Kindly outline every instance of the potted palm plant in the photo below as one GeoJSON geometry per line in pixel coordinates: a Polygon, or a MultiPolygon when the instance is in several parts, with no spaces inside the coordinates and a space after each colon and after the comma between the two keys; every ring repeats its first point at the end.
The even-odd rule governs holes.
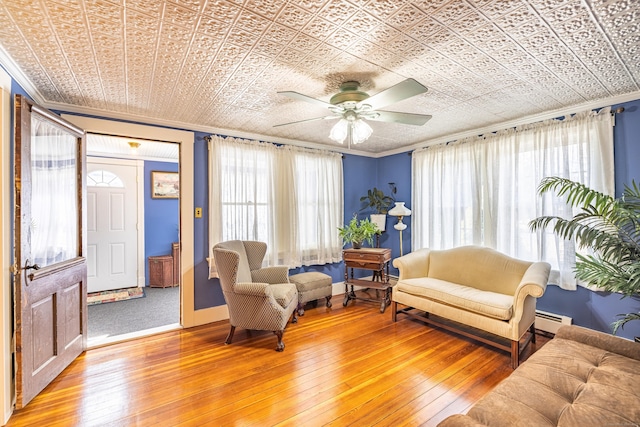
{"type": "Polygon", "coordinates": [[[359,249],[366,240],[371,247],[373,244],[373,238],[379,231],[379,227],[368,219],[358,220],[356,214],[347,225],[338,228],[339,235],[343,240],[344,244],[350,243],[354,249],[359,249]]]}
{"type": "MultiPolygon", "coordinates": [[[[581,210],[570,219],[553,216],[541,216],[531,221],[529,225],[533,231],[541,230],[553,225],[553,231],[562,238],[575,241],[580,248],[589,248],[591,253],[587,255],[577,254],[575,270],[576,278],[586,283],[600,287],[609,292],[618,292],[624,297],[640,297],[640,189],[635,182],[625,187],[622,198],[615,198],[596,191],[580,183],[558,177],[549,177],[542,180],[538,190],[540,195],[551,190],[558,196],[565,196],[570,206],[581,210]]],[[[614,334],[629,321],[640,320],[640,312],[619,315],[619,319],[611,324],[614,334]]]]}

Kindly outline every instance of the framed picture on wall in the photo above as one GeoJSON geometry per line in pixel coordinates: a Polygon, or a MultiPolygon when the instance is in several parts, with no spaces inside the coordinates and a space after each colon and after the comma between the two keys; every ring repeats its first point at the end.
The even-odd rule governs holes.
{"type": "Polygon", "coordinates": [[[151,174],[152,194],[152,198],[179,198],[179,173],[173,172],[152,171],[151,174]]]}

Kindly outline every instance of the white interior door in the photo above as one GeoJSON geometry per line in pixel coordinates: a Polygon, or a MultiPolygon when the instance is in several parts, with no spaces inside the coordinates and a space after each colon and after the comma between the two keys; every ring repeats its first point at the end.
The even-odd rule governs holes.
{"type": "Polygon", "coordinates": [[[138,197],[138,162],[125,160],[88,158],[87,167],[87,228],[88,249],[87,253],[88,271],[88,292],[94,292],[140,286],[144,284],[144,275],[138,273],[138,197]],[[142,283],[138,279],[139,275],[143,278],[142,283]]]}

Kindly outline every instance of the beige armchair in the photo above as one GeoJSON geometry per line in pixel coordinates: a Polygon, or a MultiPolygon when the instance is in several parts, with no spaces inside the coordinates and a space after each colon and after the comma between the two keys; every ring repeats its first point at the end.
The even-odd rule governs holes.
{"type": "Polygon", "coordinates": [[[285,346],[282,339],[285,328],[290,317],[292,323],[297,323],[297,314],[298,294],[295,284],[289,283],[288,276],[288,267],[280,266],[261,268],[262,262],[268,246],[263,242],[236,240],[218,243],[214,246],[213,253],[226,303],[228,307],[230,322],[230,330],[224,344],[231,344],[236,326],[251,330],[262,330],[273,331],[278,340],[276,351],[283,351],[285,346]]]}

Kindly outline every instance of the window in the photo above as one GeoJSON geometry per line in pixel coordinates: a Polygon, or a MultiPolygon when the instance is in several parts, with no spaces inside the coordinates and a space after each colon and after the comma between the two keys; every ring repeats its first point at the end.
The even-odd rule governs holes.
{"type": "MultiPolygon", "coordinates": [[[[210,247],[221,241],[232,240],[259,240],[267,243],[268,252],[265,258],[268,265],[286,265],[291,268],[302,265],[322,264],[341,261],[341,245],[336,229],[341,224],[343,212],[343,192],[342,163],[340,154],[231,138],[212,137],[209,142],[210,190],[210,247]]],[[[215,277],[211,261],[210,272],[215,277]]]]}
{"type": "Polygon", "coordinates": [[[413,245],[414,249],[426,247],[440,249],[471,244],[484,245],[521,259],[548,261],[554,270],[549,281],[567,289],[575,289],[576,281],[573,275],[576,249],[572,242],[560,240],[549,230],[536,235],[529,230],[529,221],[541,215],[573,216],[566,202],[550,194],[540,197],[536,191],[540,182],[546,176],[562,176],[585,184],[604,193],[613,194],[613,136],[610,109],[606,108],[597,113],[588,111],[562,120],[552,120],[503,131],[487,136],[470,138],[447,145],[435,146],[413,152],[413,167],[413,245]]]}
{"type": "Polygon", "coordinates": [[[102,187],[123,188],[124,185],[121,179],[116,175],[109,171],[101,170],[91,171],[87,176],[87,187],[102,187]]]}

